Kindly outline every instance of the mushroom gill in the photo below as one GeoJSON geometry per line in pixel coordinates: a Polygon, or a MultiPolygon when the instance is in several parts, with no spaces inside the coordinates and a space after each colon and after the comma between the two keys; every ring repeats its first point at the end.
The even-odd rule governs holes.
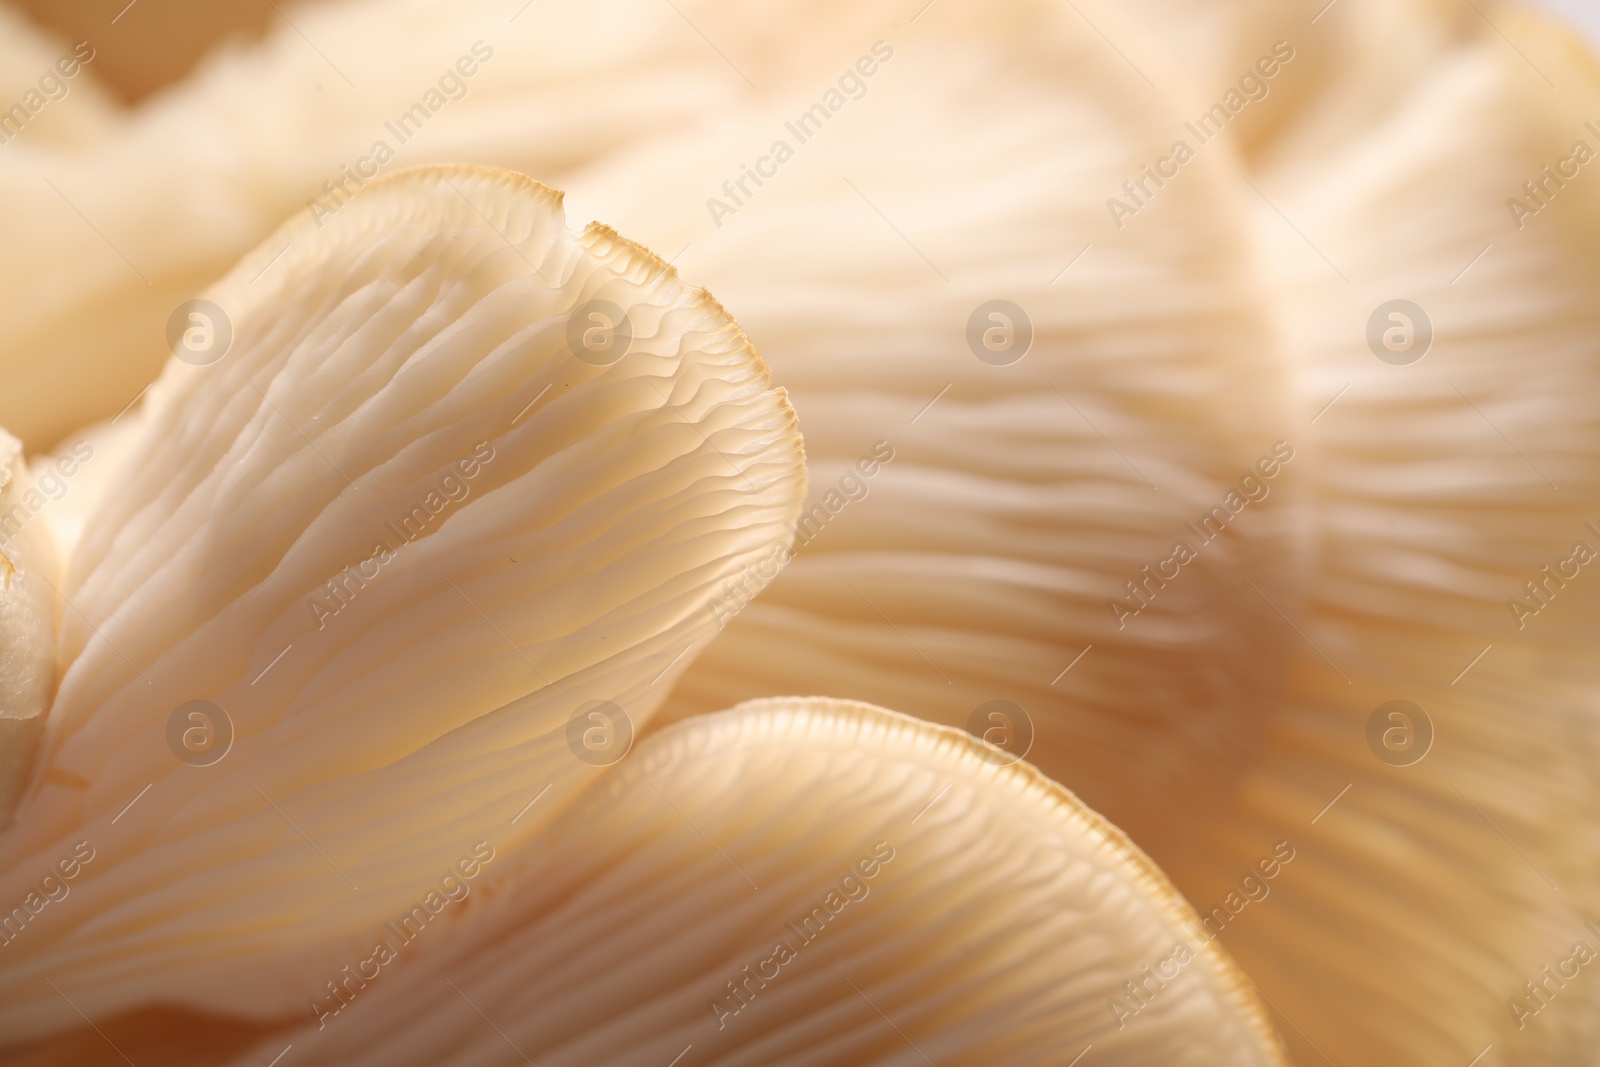
{"type": "MultiPolygon", "coordinates": [[[[1600,1040],[1600,985],[1544,979],[1600,921],[1600,722],[1596,716],[1599,581],[1587,560],[1600,550],[1600,423],[1594,402],[1600,371],[1595,242],[1600,235],[1600,185],[1573,161],[1576,140],[1599,149],[1591,124],[1600,113],[1600,71],[1569,35],[1541,19],[1497,5],[1459,34],[1446,12],[1424,37],[1453,42],[1438,61],[1377,110],[1367,90],[1347,100],[1334,88],[1259,174],[1258,232],[1274,266],[1272,294],[1285,322],[1305,451],[1308,522],[1316,534],[1288,701],[1229,810],[1204,834],[1206,845],[1168,871],[1198,901],[1218,899],[1264,837],[1303,839],[1303,867],[1277,890],[1279,901],[1225,922],[1224,940],[1292,1025],[1284,1030],[1298,1059],[1356,1063],[1472,1061],[1545,1066],[1589,1063],[1600,1040]],[[1567,177],[1544,178],[1563,159],[1567,177]]],[[[1401,5],[1358,5],[1345,14],[1350,49],[1383,52],[1401,5]]]]}
{"type": "Polygon", "coordinates": [[[82,841],[90,854],[70,887],[72,905],[43,908],[0,954],[0,1028],[14,1039],[152,1000],[266,1017],[299,1008],[322,981],[306,963],[402,906],[435,871],[456,861],[482,824],[506,822],[544,788],[547,794],[495,841],[507,853],[538,834],[648,719],[712,627],[701,606],[709,591],[784,534],[804,490],[803,456],[792,410],[743,334],[714,301],[652,255],[600,226],[569,234],[557,193],[508,171],[439,166],[379,181],[320,229],[304,218],[289,222],[196,303],[110,485],[96,501],[66,568],[59,645],[60,681],[17,821],[0,839],[0,900],[20,899],[82,841]],[[591,740],[616,752],[584,761],[591,740]]]}
{"type": "Polygon", "coordinates": [[[275,1032],[230,1062],[262,1064],[291,1044],[296,1061],[307,1065],[536,1063],[544,1067],[614,1063],[754,1065],[1068,1063],[1092,1046],[1094,1062],[1284,1066],[1281,1048],[1246,980],[1213,941],[1200,936],[1193,911],[1138,848],[1059,785],[966,734],[864,704],[818,698],[777,698],[694,718],[654,734],[537,843],[490,874],[452,927],[412,949],[384,928],[328,957],[336,988],[303,1007],[301,1027],[275,1032]],[[391,962],[366,966],[378,953],[374,940],[394,943],[391,962]]]}
{"type": "Polygon", "coordinates": [[[1272,603],[1290,604],[1290,506],[1299,472],[1286,416],[1283,356],[1261,307],[1231,158],[1221,146],[1203,148],[1132,217],[1112,218],[1106,199],[1164,155],[1183,129],[1180,114],[1068,7],[934,5],[907,39],[862,40],[869,85],[757,187],[740,164],[774,168],[768,146],[819,94],[804,83],[682,135],[643,145],[572,175],[573,197],[660,247],[688,247],[682,259],[731,303],[791,390],[806,429],[812,490],[797,527],[796,558],[778,578],[753,568],[706,605],[725,630],[676,688],[663,720],[728,706],[745,698],[801,692],[864,699],[1000,737],[1125,830],[1165,866],[1194,843],[1189,829],[1215,808],[1280,700],[1282,650],[1291,639],[1272,603]]]}

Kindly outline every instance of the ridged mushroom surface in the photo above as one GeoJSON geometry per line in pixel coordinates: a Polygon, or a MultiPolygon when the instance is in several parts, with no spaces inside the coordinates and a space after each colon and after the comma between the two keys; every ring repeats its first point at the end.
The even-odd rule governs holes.
{"type": "Polygon", "coordinates": [[[10,1036],[48,1029],[73,1015],[43,978],[96,1014],[150,998],[269,1017],[318,985],[301,961],[401,905],[434,870],[455,863],[485,819],[510,818],[540,786],[551,791],[502,841],[507,849],[538,834],[609,757],[581,758],[641,730],[711,626],[701,607],[708,591],[783,534],[804,490],[803,458],[792,410],[743,334],[715,302],[650,254],[601,227],[568,232],[557,193],[511,173],[467,167],[418,169],[382,182],[322,228],[290,222],[209,293],[148,401],[145,421],[116,482],[97,502],[69,564],[59,648],[62,676],[19,820],[0,840],[0,900],[18,897],[82,841],[93,854],[71,887],[73,905],[42,911],[0,957],[3,1026],[10,1036]]]}

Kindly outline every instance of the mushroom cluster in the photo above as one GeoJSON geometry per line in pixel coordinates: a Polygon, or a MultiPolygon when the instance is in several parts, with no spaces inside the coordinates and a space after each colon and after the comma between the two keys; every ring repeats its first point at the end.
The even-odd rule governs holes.
{"type": "Polygon", "coordinates": [[[0,264],[0,1062],[20,1064],[986,1064],[1588,1063],[1600,1041],[1600,682],[1592,651],[1600,621],[1600,307],[1600,186],[1600,67],[1564,29],[1511,5],[1468,0],[1083,4],[617,0],[592,7],[478,0],[332,0],[288,9],[261,41],[233,40],[158,94],[127,108],[97,79],[115,39],[58,40],[0,7],[0,216],[10,251],[0,264]]]}

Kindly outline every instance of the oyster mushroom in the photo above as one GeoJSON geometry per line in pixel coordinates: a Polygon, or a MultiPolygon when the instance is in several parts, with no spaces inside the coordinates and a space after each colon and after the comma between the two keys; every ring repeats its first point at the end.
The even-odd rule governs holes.
{"type": "Polygon", "coordinates": [[[1206,833],[1206,845],[1168,870],[1198,904],[1220,899],[1266,836],[1303,839],[1301,869],[1276,890],[1281,900],[1225,921],[1224,941],[1294,1026],[1284,1030],[1300,1061],[1466,1063],[1493,1045],[1485,1063],[1586,1064],[1600,1039],[1600,985],[1543,979],[1582,943],[1600,950],[1592,924],[1600,913],[1600,798],[1592,771],[1598,757],[1595,581],[1575,544],[1600,551],[1600,426],[1592,403],[1600,373],[1594,242],[1600,231],[1600,192],[1587,171],[1531,201],[1523,184],[1572,154],[1575,139],[1600,149],[1586,123],[1600,113],[1600,81],[1593,60],[1564,30],[1505,5],[1480,14],[1456,5],[1359,5],[1343,12],[1344,48],[1376,56],[1404,41],[1448,42],[1438,63],[1403,76],[1414,84],[1379,103],[1372,86],[1333,85],[1261,161],[1258,221],[1296,370],[1309,518],[1315,537],[1290,698],[1229,811],[1206,833]],[[1422,33],[1395,35],[1392,20],[1427,15],[1422,33]],[[1539,210],[1520,222],[1513,199],[1539,210]],[[1283,223],[1280,209],[1316,247],[1283,223]]]}
{"type": "MultiPolygon", "coordinates": [[[[1111,23],[1127,62],[1076,12],[1008,2],[976,15],[938,4],[905,29],[886,77],[721,228],[701,204],[824,85],[784,75],[750,93],[687,59],[685,30],[658,4],[591,63],[607,24],[567,10],[551,64],[503,95],[472,95],[474,121],[431,128],[458,153],[527,152],[656,247],[690,247],[695,271],[733,299],[801,393],[819,484],[807,515],[861,457],[866,425],[904,418],[893,467],[745,611],[688,677],[663,720],[800,687],[864,697],[961,725],[991,696],[1045,709],[1034,756],[1144,842],[1196,904],[1220,900],[1276,839],[1304,840],[1294,877],[1222,934],[1269,996],[1300,1056],[1356,1062],[1472,1060],[1491,1046],[1510,1063],[1583,1063],[1596,1042],[1594,993],[1566,986],[1549,1002],[1523,990],[1596,919],[1592,605],[1572,582],[1504,613],[1592,513],[1591,322],[1593,199],[1580,178],[1528,219],[1501,207],[1594,116],[1593,67],[1566,40],[1498,5],[1343,1],[1316,24],[1329,41],[1296,42],[1310,85],[1281,81],[1271,102],[1235,127],[1241,151],[1219,141],[1094,254],[1100,278],[1065,269],[1111,192],[1248,58],[1262,23],[1308,26],[1310,12],[1244,0],[1187,7],[1175,52],[1199,43],[1190,85],[1147,94],[1136,76],[1149,54],[1111,23]],[[1264,526],[1185,574],[1204,585],[1163,587],[1140,619],[1093,642],[1087,620],[1172,529],[1206,511],[1279,433],[1295,443],[1314,498],[1296,503],[1279,483],[1264,526]],[[965,319],[997,277],[1025,294],[1038,336],[1020,364],[945,372],[927,353],[960,349],[965,319]],[[1426,305],[1438,335],[1433,357],[1413,367],[1374,362],[1365,327],[1379,300],[1408,295],[1426,305]],[[1365,736],[1374,706],[1402,694],[1432,712],[1438,741],[1428,761],[1397,768],[1365,736]],[[597,84],[655,85],[672,85],[618,123],[597,84]],[[543,107],[567,88],[604,106],[543,107]],[[1539,75],[1556,75],[1570,99],[1554,104],[1539,75]]],[[[116,409],[141,383],[158,345],[124,361],[176,300],[280,215],[372,114],[352,105],[322,127],[261,103],[253,123],[311,143],[185,186],[172,180],[193,157],[150,151],[217,117],[182,90],[115,151],[79,157],[22,154],[16,173],[30,183],[64,165],[88,188],[107,166],[138,175],[145,238],[164,256],[157,289],[143,291],[90,235],[61,252],[23,258],[4,353],[30,377],[7,397],[39,441],[116,409]],[[59,335],[58,352],[113,369],[80,404],[47,387],[60,361],[28,359],[59,335]],[[66,300],[59,274],[34,285],[35,262],[95,275],[66,300]],[[160,242],[177,217],[199,240],[160,242]]],[[[235,69],[201,77],[217,100],[250,100],[251,79],[299,85],[314,64],[288,36],[235,69]]],[[[736,56],[780,53],[794,34],[765,10],[710,6],[736,56]]],[[[415,1035],[473,1023],[465,1007],[420,1011],[414,990],[387,1012],[357,1003],[338,1025],[415,1015],[415,1035]]],[[[769,523],[770,540],[718,577],[761,586],[788,540],[769,523]]],[[[506,954],[475,972],[501,1005],[525,963],[506,954]]],[[[534,1038],[590,1048],[565,1019],[518,1017],[534,1038]]],[[[458,26],[443,6],[419,5],[399,38],[458,26]]],[[[351,927],[330,923],[300,946],[330,963],[351,927]]],[[[322,27],[354,30],[363,5],[331,5],[322,27]]],[[[236,1043],[276,1023],[269,995],[258,1023],[231,1023],[236,1043]]],[[[154,1012],[124,985],[106,1008],[154,1012]]],[[[511,924],[471,935],[478,946],[521,936],[511,924]]],[[[726,796],[707,821],[735,820],[742,791],[726,796]]],[[[388,80],[374,98],[393,105],[407,90],[388,80]]],[[[708,616],[728,586],[701,585],[708,616]]],[[[88,648],[82,621],[67,618],[74,647],[88,648]]],[[[852,7],[863,26],[889,7],[852,7]]],[[[122,579],[103,576],[102,611],[122,579]]]]}
{"type": "Polygon", "coordinates": [[[1021,4],[975,9],[935,5],[868,80],[868,93],[839,112],[757,189],[740,170],[818,96],[808,85],[573,174],[573,197],[659,247],[688,247],[682,259],[736,307],[791,390],[806,428],[811,482],[793,562],[775,581],[757,571],[739,577],[706,606],[726,628],[675,690],[666,719],[719,709],[746,698],[802,691],[860,698],[999,737],[1124,829],[1165,866],[1194,843],[1190,829],[1218,804],[1280,699],[1282,650],[1293,637],[1267,598],[1291,604],[1289,522],[1296,472],[1288,430],[1283,358],[1260,304],[1231,157],[1206,148],[1119,230],[1105,201],[1171,147],[1180,114],[1070,9],[1021,4]],[[993,353],[982,346],[995,299],[1015,304],[1011,347],[993,353]],[[733,215],[706,207],[729,176],[743,183],[733,215]],[[1259,501],[1244,506],[1243,478],[1259,501]],[[655,176],[647,195],[635,176],[655,176]]]}
{"type": "Polygon", "coordinates": [[[151,999],[268,1017],[299,1007],[320,982],[304,964],[408,902],[418,881],[451,864],[484,822],[507,823],[494,844],[508,851],[537,835],[598,771],[569,750],[570,721],[600,703],[615,740],[643,727],[711,627],[700,606],[710,590],[782,535],[804,491],[803,456],[792,410],[743,334],[714,301],[649,253],[597,225],[575,235],[565,230],[560,194],[507,171],[459,167],[417,169],[376,184],[324,229],[295,219],[244,261],[193,311],[211,325],[210,348],[180,349],[146,399],[143,425],[67,562],[57,690],[18,822],[0,838],[0,900],[18,899],[80,841],[92,851],[65,905],[38,913],[0,955],[0,1027],[19,1038],[151,999]],[[542,788],[550,794],[512,825],[507,822],[542,788]]]}
{"type": "Polygon", "coordinates": [[[1131,841],[1046,777],[957,731],[859,703],[813,698],[759,700],[661,730],[481,891],[485,902],[424,948],[397,947],[397,960],[366,982],[348,982],[312,1005],[299,1028],[274,1032],[231,1062],[264,1063],[288,1044],[305,1064],[629,1063],[780,1064],[929,1062],[950,1065],[1070,1061],[1091,1046],[1098,1061],[1277,1066],[1287,1062],[1253,992],[1214,942],[1197,937],[1195,915],[1131,841]]]}

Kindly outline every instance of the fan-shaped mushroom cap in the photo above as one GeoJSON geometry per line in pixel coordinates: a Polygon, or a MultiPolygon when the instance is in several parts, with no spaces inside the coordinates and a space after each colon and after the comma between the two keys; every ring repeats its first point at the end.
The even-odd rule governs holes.
{"type": "MultiPolygon", "coordinates": [[[[799,1065],[821,1063],[999,1065],[1070,1061],[1090,1045],[1096,1062],[1261,1065],[1285,1063],[1252,990],[1216,945],[1197,936],[1194,915],[1162,875],[1121,833],[1038,772],[954,730],[854,702],[790,697],[756,702],[660,731],[565,816],[539,848],[502,863],[449,927],[415,946],[396,944],[395,959],[345,1002],[326,995],[300,1029],[274,1033],[236,1063],[264,1062],[290,1042],[305,1064],[666,1063],[799,1065]]],[[[370,955],[374,946],[353,940],[328,968],[370,955]]]]}
{"type": "Polygon", "coordinates": [[[674,693],[667,718],[724,707],[744,698],[807,690],[908,708],[946,724],[988,730],[990,701],[1009,702],[1018,750],[1110,817],[1163,863],[1192,843],[1186,828],[1203,818],[1252,749],[1259,720],[1279,707],[1281,650],[1294,636],[1262,593],[1286,607],[1288,504],[1298,472],[1286,439],[1281,356],[1259,306],[1228,154],[1205,145],[1119,229],[1106,202],[1186,134],[1165,100],[1072,9],[1026,4],[969,9],[941,4],[877,51],[870,86],[801,143],[792,128],[833,82],[807,86],[573,176],[574,198],[683,255],[760,331],[764,352],[782,371],[806,426],[812,493],[802,514],[797,559],[775,582],[753,573],[722,592],[713,606],[727,627],[674,693]],[[1010,310],[1015,348],[984,350],[995,299],[1019,305],[1032,331],[1010,310]],[[758,188],[740,164],[772,171],[758,188]],[[1241,478],[1264,499],[1245,505],[1241,478]],[[795,149],[787,161],[772,146],[776,137],[795,149]]]}
{"type": "Polygon", "coordinates": [[[99,1014],[152,998],[268,1016],[300,1004],[322,981],[292,962],[342,936],[362,934],[460,856],[483,822],[510,819],[541,786],[551,792],[498,841],[508,851],[537,833],[612,754],[587,752],[594,702],[623,752],[627,721],[641,729],[712,626],[702,605],[710,590],[784,536],[804,490],[803,457],[792,410],[743,334],[714,301],[652,255],[602,227],[567,233],[559,194],[510,172],[459,167],[418,169],[376,184],[320,229],[302,218],[288,224],[210,292],[149,400],[141,439],[95,510],[69,564],[59,655],[64,668],[29,797],[0,844],[0,900],[12,901],[82,840],[92,852],[64,905],[40,913],[0,956],[0,1024],[9,1036],[43,1032],[73,1015],[45,975],[79,1008],[99,1014]]]}
{"type": "Polygon", "coordinates": [[[1518,48],[1474,14],[1481,31],[1437,64],[1366,133],[1255,179],[1304,238],[1264,205],[1259,213],[1297,363],[1298,407],[1306,423],[1305,469],[1317,542],[1290,702],[1237,799],[1193,856],[1168,869],[1199,906],[1219,898],[1266,840],[1292,836],[1302,855],[1273,900],[1238,917],[1222,935],[1254,979],[1297,1028],[1283,1028],[1301,1062],[1467,1062],[1493,1044],[1485,1063],[1587,1064],[1600,1041],[1600,984],[1576,980],[1538,1000],[1525,985],[1572,958],[1578,941],[1599,952],[1600,824],[1597,634],[1600,574],[1577,560],[1600,550],[1600,465],[1600,309],[1597,305],[1600,185],[1592,162],[1546,189],[1541,208],[1523,186],[1573,154],[1575,140],[1600,150],[1596,67],[1564,32],[1498,5],[1484,11],[1518,48]],[[1513,201],[1538,210],[1519,221],[1513,201]]]}

